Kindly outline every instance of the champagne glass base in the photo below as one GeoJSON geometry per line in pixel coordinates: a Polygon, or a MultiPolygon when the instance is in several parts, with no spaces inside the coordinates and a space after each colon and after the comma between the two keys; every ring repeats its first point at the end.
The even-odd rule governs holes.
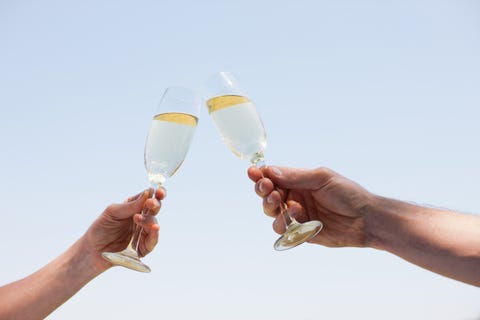
{"type": "Polygon", "coordinates": [[[140,272],[148,273],[152,270],[148,266],[141,262],[141,260],[135,255],[131,253],[126,250],[114,253],[110,252],[103,252],[102,255],[103,257],[114,265],[121,266],[140,272]]]}
{"type": "Polygon", "coordinates": [[[293,248],[303,243],[308,241],[318,234],[322,230],[323,226],[322,222],[318,221],[311,221],[304,223],[292,222],[288,227],[286,231],[274,244],[274,250],[281,251],[293,248]]]}

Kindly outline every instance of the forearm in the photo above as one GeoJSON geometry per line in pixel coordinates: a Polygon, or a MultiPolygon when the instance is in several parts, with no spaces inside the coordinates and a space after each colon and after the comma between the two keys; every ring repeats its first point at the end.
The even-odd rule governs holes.
{"type": "Polygon", "coordinates": [[[370,235],[370,245],[375,248],[385,250],[426,269],[448,277],[474,285],[480,286],[480,217],[472,215],[461,214],[449,211],[422,207],[399,201],[379,197],[375,197],[365,213],[366,225],[370,235]]]}
{"type": "Polygon", "coordinates": [[[92,279],[103,271],[94,265],[91,253],[82,238],[60,256],[38,271],[27,277],[10,284],[0,287],[0,319],[13,319],[24,320],[43,319],[67,300],[92,279]]]}

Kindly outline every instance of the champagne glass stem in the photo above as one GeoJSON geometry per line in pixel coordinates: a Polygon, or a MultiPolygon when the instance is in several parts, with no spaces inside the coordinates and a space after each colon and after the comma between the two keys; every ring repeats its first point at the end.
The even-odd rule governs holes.
{"type": "MultiPolygon", "coordinates": [[[[294,218],[289,215],[288,211],[288,207],[284,200],[282,201],[280,205],[280,213],[284,219],[285,224],[287,229],[293,223],[297,223],[297,222],[294,218]]],[[[256,157],[251,161],[253,165],[260,169],[263,167],[267,167],[263,157],[256,157]]],[[[275,184],[274,186],[274,190],[280,193],[277,186],[275,184]]],[[[262,177],[264,177],[263,172],[262,173],[262,177]]]]}
{"type": "MultiPolygon", "coordinates": [[[[285,224],[287,229],[292,223],[296,223],[296,220],[292,217],[290,215],[287,210],[288,210],[287,204],[283,201],[282,200],[280,207],[281,213],[284,219],[285,224]]],[[[275,190],[278,191],[278,189],[279,188],[275,187],[275,190]]]]}
{"type": "MultiPolygon", "coordinates": [[[[131,250],[137,253],[138,255],[138,250],[141,236],[143,229],[143,227],[139,225],[136,225],[134,233],[129,244],[127,248],[127,250],[131,250]]],[[[157,185],[153,185],[152,188],[152,194],[150,198],[155,198],[156,190],[157,190],[159,186],[157,185]]],[[[149,215],[149,210],[148,210],[145,205],[141,213],[142,216],[145,216],[149,215]]]]}

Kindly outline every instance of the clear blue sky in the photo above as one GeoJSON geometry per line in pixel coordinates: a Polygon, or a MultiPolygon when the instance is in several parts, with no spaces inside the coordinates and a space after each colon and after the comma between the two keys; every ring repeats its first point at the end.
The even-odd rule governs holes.
{"type": "MultiPolygon", "coordinates": [[[[21,278],[47,263],[74,242],[109,203],[118,202],[148,186],[143,163],[143,147],[151,117],[164,89],[170,85],[198,86],[211,74],[221,70],[234,71],[257,105],[268,133],[267,163],[302,167],[328,166],[381,195],[417,203],[479,214],[480,150],[478,146],[480,111],[480,3],[475,1],[184,1],[0,1],[0,107],[2,111],[0,130],[0,191],[2,284],[21,278]]],[[[273,252],[272,244],[276,237],[246,174],[248,164],[234,157],[223,144],[204,109],[192,147],[182,168],[167,184],[168,196],[159,217],[162,230],[157,250],[144,260],[154,269],[149,275],[116,268],[100,276],[48,318],[53,319],[257,319],[454,319],[471,320],[480,318],[480,292],[475,288],[432,274],[387,253],[366,249],[330,249],[308,244],[283,253],[273,252]]]]}

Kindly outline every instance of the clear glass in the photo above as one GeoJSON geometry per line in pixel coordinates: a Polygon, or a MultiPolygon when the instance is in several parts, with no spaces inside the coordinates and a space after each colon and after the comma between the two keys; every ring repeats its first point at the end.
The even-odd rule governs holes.
{"type": "MultiPolygon", "coordinates": [[[[156,189],[162,186],[167,179],[174,175],[182,164],[188,151],[191,142],[198,122],[198,117],[201,101],[201,97],[195,92],[185,88],[179,87],[171,87],[166,89],[160,102],[153,118],[146,142],[144,156],[146,169],[148,178],[153,189],[152,197],[154,197],[156,189]]],[[[137,226],[133,236],[127,248],[120,252],[103,252],[103,257],[115,265],[118,265],[138,271],[143,272],[150,272],[150,268],[141,261],[138,252],[138,247],[142,228],[137,226]]],[[[141,215],[148,215],[148,211],[144,208],[141,215]]]]}
{"type": "MultiPolygon", "coordinates": [[[[267,143],[265,129],[253,102],[248,96],[233,74],[228,72],[219,72],[207,80],[203,89],[206,103],[209,113],[228,148],[237,156],[243,159],[250,161],[252,165],[259,167],[265,166],[264,158],[264,154],[267,143]]],[[[297,221],[289,215],[286,203],[281,203],[281,213],[284,218],[286,225],[286,231],[274,244],[274,248],[279,251],[289,249],[299,245],[309,240],[318,234],[324,225],[319,221],[312,221],[301,223],[297,221]]]]}

